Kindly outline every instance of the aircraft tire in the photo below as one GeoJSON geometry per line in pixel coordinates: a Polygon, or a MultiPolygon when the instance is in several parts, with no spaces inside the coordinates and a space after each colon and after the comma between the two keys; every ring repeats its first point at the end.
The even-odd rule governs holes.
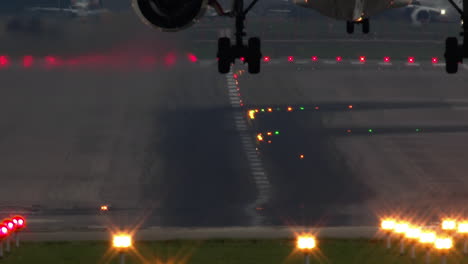
{"type": "Polygon", "coordinates": [[[452,74],[454,74],[458,72],[458,65],[461,61],[458,42],[457,38],[453,37],[450,37],[446,39],[446,48],[444,56],[446,61],[446,69],[447,73],[452,74]]]}
{"type": "Polygon", "coordinates": [[[217,55],[218,61],[218,69],[219,73],[224,74],[225,74],[229,73],[231,66],[232,59],[231,56],[231,43],[230,39],[226,37],[223,37],[218,39],[218,51],[217,55]]]}

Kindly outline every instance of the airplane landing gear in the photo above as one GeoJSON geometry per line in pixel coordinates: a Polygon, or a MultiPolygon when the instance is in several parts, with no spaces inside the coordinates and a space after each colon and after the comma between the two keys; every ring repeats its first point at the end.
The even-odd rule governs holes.
{"type": "Polygon", "coordinates": [[[248,63],[248,71],[252,74],[256,74],[260,72],[261,60],[262,55],[261,50],[261,42],[259,38],[255,37],[248,39],[248,45],[244,44],[243,38],[246,34],[244,31],[245,27],[244,22],[247,14],[258,1],[259,0],[253,0],[246,10],[244,10],[244,4],[243,0],[234,0],[234,9],[232,13],[228,14],[235,17],[235,21],[236,28],[235,37],[236,37],[234,45],[231,45],[231,40],[226,37],[219,38],[218,43],[218,50],[217,54],[218,62],[218,71],[223,74],[229,73],[232,64],[237,59],[243,58],[244,63],[248,63]]]}
{"type": "Polygon", "coordinates": [[[346,30],[348,34],[352,34],[354,33],[354,29],[356,24],[361,24],[362,26],[362,31],[364,34],[368,34],[370,31],[370,20],[367,18],[366,18],[359,21],[347,21],[346,24],[346,30]]]}
{"type": "MultiPolygon", "coordinates": [[[[458,39],[455,37],[448,37],[446,40],[446,46],[444,55],[446,64],[446,71],[450,74],[454,74],[458,72],[458,67],[460,63],[463,63],[463,58],[468,58],[468,23],[463,23],[463,32],[459,35],[463,36],[463,43],[461,44],[458,43],[458,39]]],[[[468,21],[468,11],[464,12],[468,7],[468,0],[463,0],[463,10],[452,0],[448,0],[453,7],[458,11],[461,16],[461,21],[468,21]]]]}

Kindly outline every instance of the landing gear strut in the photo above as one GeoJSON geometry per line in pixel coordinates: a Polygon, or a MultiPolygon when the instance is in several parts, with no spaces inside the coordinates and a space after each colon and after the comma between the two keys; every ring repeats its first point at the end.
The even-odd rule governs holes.
{"type": "Polygon", "coordinates": [[[244,11],[244,0],[234,0],[234,8],[232,12],[225,14],[226,15],[235,17],[235,25],[236,29],[235,36],[235,42],[232,46],[230,38],[224,37],[218,39],[218,50],[217,54],[218,62],[218,68],[219,72],[225,74],[229,72],[232,64],[237,59],[241,59],[248,64],[248,71],[252,74],[256,74],[260,72],[261,60],[262,55],[261,50],[261,41],[258,37],[249,38],[248,45],[244,45],[243,37],[247,35],[244,31],[245,27],[244,22],[247,14],[259,0],[253,0],[249,6],[244,11]]]}
{"type": "Polygon", "coordinates": [[[458,44],[458,39],[455,37],[450,37],[446,39],[446,46],[444,55],[446,63],[446,69],[447,73],[452,74],[457,73],[459,64],[463,62],[463,58],[468,58],[468,0],[463,0],[463,10],[452,0],[448,0],[453,7],[458,11],[461,16],[461,21],[464,22],[462,28],[463,30],[460,35],[463,37],[463,43],[458,44]]]}
{"type": "Polygon", "coordinates": [[[354,32],[354,28],[356,24],[362,24],[362,31],[364,34],[368,34],[370,31],[370,20],[367,18],[365,18],[359,21],[347,21],[346,24],[346,29],[348,34],[353,34],[354,32]]]}

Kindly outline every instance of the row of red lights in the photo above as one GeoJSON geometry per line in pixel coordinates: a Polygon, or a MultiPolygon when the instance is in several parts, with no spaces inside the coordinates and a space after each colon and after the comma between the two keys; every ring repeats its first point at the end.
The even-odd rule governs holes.
{"type": "MultiPolygon", "coordinates": [[[[408,57],[406,61],[410,64],[414,64],[416,61],[415,57],[408,57]]],[[[364,55],[359,57],[359,62],[364,63],[368,60],[367,59],[364,55]]],[[[387,56],[383,58],[383,62],[386,63],[391,63],[391,58],[387,56]]],[[[431,63],[435,64],[439,63],[439,59],[436,57],[431,58],[431,63]]],[[[271,61],[271,57],[267,56],[263,57],[263,61],[267,63],[271,61]]],[[[293,62],[295,61],[295,57],[293,56],[288,56],[287,58],[288,62],[293,62]]],[[[311,56],[311,61],[316,62],[320,61],[318,60],[320,59],[316,56],[311,56]]],[[[336,62],[341,62],[343,61],[343,57],[339,56],[338,55],[335,59],[336,62]]]]}
{"type": "MultiPolygon", "coordinates": [[[[44,65],[49,67],[58,66],[65,64],[72,66],[77,65],[84,63],[97,64],[111,64],[114,62],[120,62],[112,57],[100,56],[86,56],[81,58],[65,60],[61,60],[59,57],[53,56],[45,56],[42,61],[44,65]]],[[[143,66],[152,66],[156,64],[156,58],[149,56],[146,56],[138,58],[139,63],[143,66]]],[[[27,55],[22,57],[22,63],[23,67],[28,68],[32,67],[35,64],[36,60],[33,56],[27,55]]],[[[5,55],[0,55],[0,68],[7,67],[11,65],[11,60],[9,56],[5,55]]],[[[176,55],[170,54],[163,58],[164,64],[169,65],[174,65],[176,62],[176,55]]],[[[199,59],[193,54],[187,54],[187,59],[189,62],[196,63],[199,59]]]]}
{"type": "Polygon", "coordinates": [[[16,232],[18,232],[22,230],[26,227],[26,222],[24,218],[20,216],[16,216],[11,219],[4,219],[2,223],[0,225],[0,240],[1,240],[16,232]]]}

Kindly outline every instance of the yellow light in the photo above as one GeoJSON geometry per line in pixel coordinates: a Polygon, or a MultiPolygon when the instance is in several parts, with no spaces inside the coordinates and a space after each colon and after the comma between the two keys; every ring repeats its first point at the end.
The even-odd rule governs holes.
{"type": "Polygon", "coordinates": [[[109,209],[107,205],[102,205],[100,208],[101,211],[108,211],[108,209],[109,209]]]}
{"type": "Polygon", "coordinates": [[[458,223],[458,225],[457,232],[463,234],[468,234],[468,222],[462,222],[458,223]]]}
{"type": "Polygon", "coordinates": [[[442,230],[455,230],[456,228],[456,221],[451,219],[445,219],[444,221],[443,219],[442,226],[442,230]]]}
{"type": "Polygon", "coordinates": [[[394,220],[388,219],[384,220],[382,220],[381,223],[381,229],[387,231],[393,230],[395,228],[395,224],[396,224],[394,220]]]}
{"type": "Polygon", "coordinates": [[[252,118],[252,120],[255,119],[255,115],[256,111],[254,110],[249,110],[248,114],[251,120],[252,118]]]}
{"type": "Polygon", "coordinates": [[[257,138],[259,141],[263,141],[264,140],[262,135],[260,132],[257,136],[257,138]]]}
{"type": "Polygon", "coordinates": [[[394,232],[398,234],[402,234],[406,233],[407,229],[408,231],[409,225],[407,223],[403,223],[399,222],[401,223],[396,223],[395,225],[394,232]]]}
{"type": "Polygon", "coordinates": [[[126,234],[119,234],[113,236],[113,247],[122,249],[123,248],[128,248],[132,246],[132,239],[130,235],[126,234]]]}
{"type": "Polygon", "coordinates": [[[435,232],[423,232],[420,234],[419,241],[420,243],[425,244],[429,244],[434,243],[436,239],[436,235],[435,232]]]}
{"type": "Polygon", "coordinates": [[[310,235],[305,235],[303,236],[299,236],[297,239],[297,248],[301,250],[311,250],[315,248],[316,246],[316,241],[314,237],[310,235]]]}
{"type": "Polygon", "coordinates": [[[405,233],[406,238],[411,239],[418,239],[420,237],[421,233],[421,229],[416,227],[411,227],[407,229],[405,233]]]}
{"type": "Polygon", "coordinates": [[[447,250],[452,248],[453,246],[453,240],[450,238],[436,238],[435,242],[434,243],[435,248],[439,250],[447,250]]]}

